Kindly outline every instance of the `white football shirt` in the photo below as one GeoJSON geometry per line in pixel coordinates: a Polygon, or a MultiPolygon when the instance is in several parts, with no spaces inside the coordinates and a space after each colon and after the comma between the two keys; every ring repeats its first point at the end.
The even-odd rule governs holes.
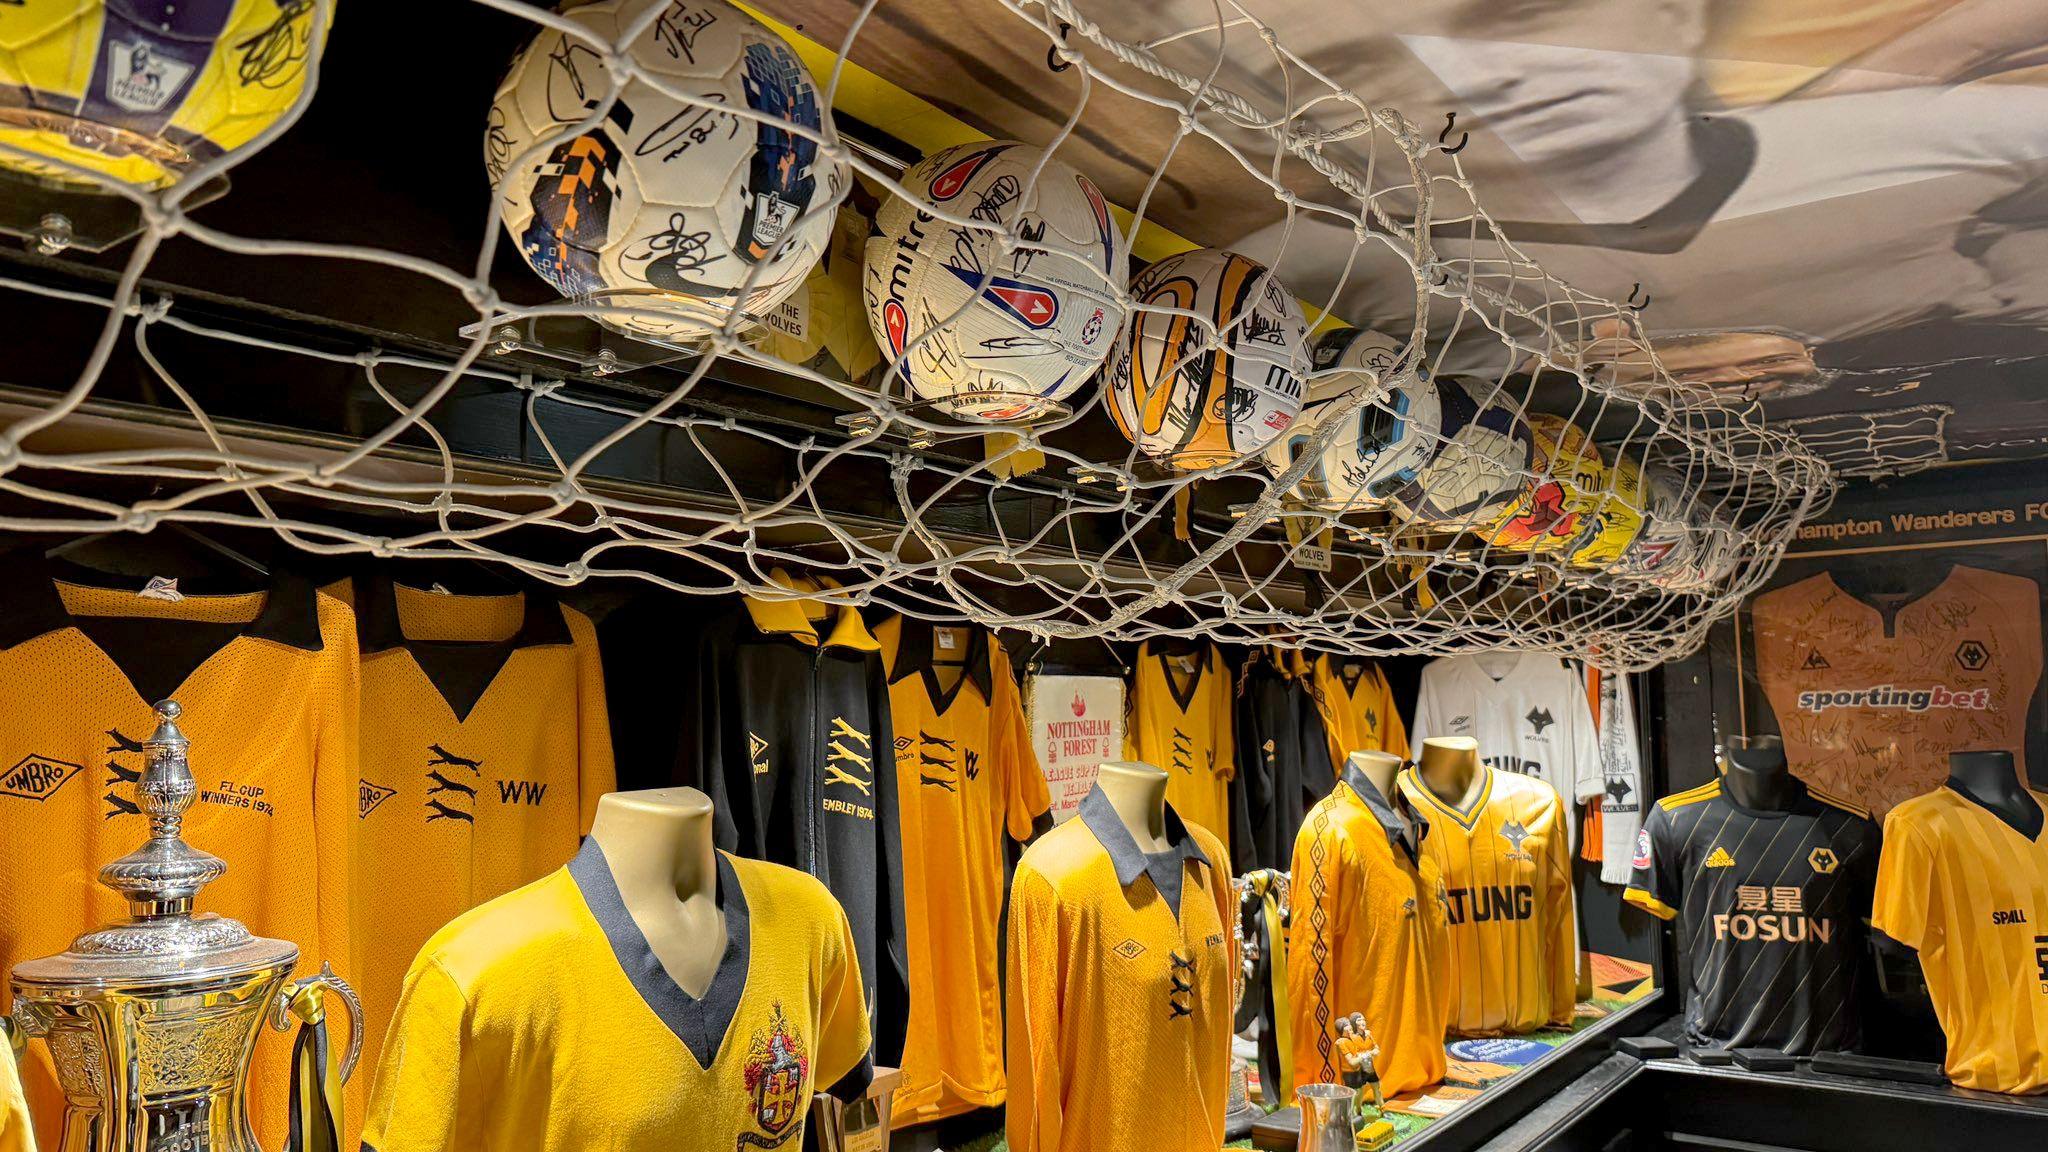
{"type": "Polygon", "coordinates": [[[1540,654],[1491,652],[1436,659],[1424,668],[1411,736],[1415,748],[1428,738],[1461,736],[1476,738],[1482,760],[1494,769],[1537,777],[1578,804],[1604,794],[1606,774],[1583,679],[1556,657],[1540,654]]]}

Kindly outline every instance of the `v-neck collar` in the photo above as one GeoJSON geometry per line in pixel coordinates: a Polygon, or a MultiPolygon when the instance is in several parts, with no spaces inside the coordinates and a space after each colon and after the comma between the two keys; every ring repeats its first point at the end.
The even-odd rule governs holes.
{"type": "Polygon", "coordinates": [[[1341,781],[1354,792],[1385,832],[1390,847],[1403,852],[1412,865],[1419,861],[1420,849],[1429,832],[1429,824],[1414,811],[1402,796],[1397,774],[1394,798],[1386,797],[1368,776],[1347,758],[1341,773],[1341,781]]]}
{"type": "Polygon", "coordinates": [[[1420,776],[1418,768],[1412,767],[1403,770],[1399,781],[1410,793],[1411,799],[1417,799],[1450,817],[1468,834],[1474,829],[1490,798],[1494,780],[1494,769],[1482,763],[1478,767],[1477,787],[1473,789],[1474,797],[1469,807],[1462,808],[1437,796],[1420,776]]]}
{"type": "Polygon", "coordinates": [[[1078,813],[1087,829],[1108,853],[1120,885],[1127,890],[1141,875],[1149,876],[1170,912],[1178,919],[1182,893],[1185,862],[1192,860],[1208,868],[1213,866],[1189,832],[1183,820],[1169,804],[1164,811],[1164,830],[1168,848],[1151,854],[1143,851],[1098,783],[1081,801],[1078,813]]]}
{"type": "Polygon", "coordinates": [[[1879,617],[1883,639],[1892,640],[1897,638],[1897,620],[1905,610],[1931,597],[1961,575],[1965,566],[1952,563],[1942,579],[1888,609],[1843,586],[1830,571],[1820,574],[1839,595],[1879,617]]]}
{"type": "MultiPolygon", "coordinates": [[[[38,553],[16,554],[0,573],[0,651],[72,627],[114,664],[140,699],[149,703],[181,694],[187,681],[238,639],[249,638],[316,653],[324,649],[313,585],[303,577],[282,570],[273,575],[268,589],[219,598],[262,597],[262,604],[248,622],[213,622],[170,615],[72,614],[48,565],[38,553]],[[147,660],[129,657],[130,641],[146,631],[152,637],[147,660]]],[[[85,590],[88,595],[134,595],[131,591],[68,578],[62,583],[85,590]]],[[[215,599],[192,594],[187,600],[215,599]]]]}
{"type": "Polygon", "coordinates": [[[2022,785],[2022,792],[2034,805],[2034,828],[2031,833],[2010,823],[2002,814],[1966,789],[1955,787],[1953,783],[1945,781],[1942,787],[1954,793],[1989,816],[1998,823],[2025,839],[2031,844],[2041,844],[2044,833],[2048,833],[2048,805],[2044,805],[2039,794],[2022,785]]]}
{"type": "Polygon", "coordinates": [[[1157,661],[1159,670],[1164,678],[1169,693],[1182,713],[1188,712],[1201,685],[1202,680],[1209,670],[1212,649],[1206,645],[1198,647],[1191,653],[1171,653],[1148,642],[1147,653],[1157,661]],[[1196,659],[1194,669],[1186,676],[1186,691],[1182,690],[1180,681],[1170,663],[1169,659],[1192,654],[1196,659]]]}
{"type": "Polygon", "coordinates": [[[944,716],[965,684],[971,680],[980,691],[984,700],[991,699],[993,679],[993,653],[986,631],[971,625],[960,626],[969,636],[965,652],[958,662],[937,660],[935,626],[929,621],[900,616],[897,620],[897,645],[889,676],[891,685],[910,675],[919,675],[936,714],[944,716]],[[942,687],[937,673],[940,663],[961,668],[961,673],[949,687],[942,687]]]}
{"type": "Polygon", "coordinates": [[[521,627],[510,637],[501,641],[432,641],[411,639],[404,634],[393,583],[387,576],[359,577],[355,582],[356,608],[360,649],[364,658],[400,648],[408,653],[459,721],[465,721],[517,650],[530,647],[570,645],[574,642],[557,600],[530,592],[514,593],[522,598],[523,612],[521,627]]]}
{"type": "Polygon", "coordinates": [[[644,1001],[689,1050],[701,1069],[708,1069],[716,1059],[743,998],[751,957],[750,913],[745,892],[726,853],[717,852],[718,896],[726,933],[726,945],[713,979],[702,998],[693,998],[677,985],[628,911],[596,839],[588,837],[567,868],[626,975],[644,1001]]]}

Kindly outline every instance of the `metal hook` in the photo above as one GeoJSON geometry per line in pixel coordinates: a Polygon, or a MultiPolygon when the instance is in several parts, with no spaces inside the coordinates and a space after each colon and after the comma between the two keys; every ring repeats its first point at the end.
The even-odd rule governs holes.
{"type": "Polygon", "coordinates": [[[1071,26],[1068,22],[1063,21],[1059,23],[1060,44],[1048,48],[1047,57],[1047,64],[1049,69],[1054,72],[1064,72],[1072,67],[1071,62],[1060,59],[1058,54],[1065,41],[1071,26]]]}
{"type": "Polygon", "coordinates": [[[1651,302],[1651,297],[1643,294],[1639,303],[1637,298],[1641,291],[1641,285],[1639,281],[1632,285],[1631,292],[1624,305],[1630,310],[1639,313],[1647,308],[1651,302]]]}
{"type": "Polygon", "coordinates": [[[1454,147],[1446,146],[1449,133],[1455,126],[1456,112],[1447,113],[1446,125],[1440,133],[1438,141],[1440,148],[1445,154],[1454,155],[1461,151],[1469,141],[1469,133],[1461,132],[1459,144],[1454,147]]]}

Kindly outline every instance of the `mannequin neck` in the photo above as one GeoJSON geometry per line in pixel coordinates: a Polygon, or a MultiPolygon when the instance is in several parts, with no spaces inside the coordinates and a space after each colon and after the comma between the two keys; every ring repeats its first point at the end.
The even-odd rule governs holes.
{"type": "Polygon", "coordinates": [[[604,795],[599,800],[590,834],[604,855],[623,904],[676,984],[693,997],[700,997],[709,986],[725,947],[723,915],[718,903],[718,869],[713,830],[713,805],[705,794],[693,788],[666,788],[604,795]]]}
{"type": "Polygon", "coordinates": [[[1356,770],[1376,787],[1383,798],[1391,800],[1395,793],[1395,782],[1403,761],[1390,753],[1375,751],[1351,752],[1347,758],[1347,765],[1356,770]]]}
{"type": "Polygon", "coordinates": [[[1723,787],[1731,800],[1741,807],[1761,811],[1788,811],[1804,792],[1790,772],[1782,744],[1774,739],[1760,738],[1750,742],[1748,747],[1731,747],[1724,752],[1723,787]]]}
{"type": "Polygon", "coordinates": [[[1101,763],[1096,782],[1142,851],[1149,853],[1164,851],[1168,846],[1165,836],[1165,804],[1169,775],[1163,770],[1145,763],[1120,761],[1101,763]]]}
{"type": "Polygon", "coordinates": [[[1416,770],[1421,781],[1437,799],[1453,806],[1462,808],[1482,769],[1476,740],[1466,737],[1447,737],[1425,739],[1416,770]]]}
{"type": "Polygon", "coordinates": [[[1948,786],[1975,801],[2030,838],[2039,837],[2043,819],[2041,807],[2020,781],[2012,753],[2005,751],[1973,751],[1951,753],[1948,786]]]}

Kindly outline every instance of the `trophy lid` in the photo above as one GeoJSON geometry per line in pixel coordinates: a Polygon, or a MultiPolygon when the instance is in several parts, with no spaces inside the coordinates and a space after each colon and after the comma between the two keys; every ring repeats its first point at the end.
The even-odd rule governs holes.
{"type": "Polygon", "coordinates": [[[12,978],[25,985],[150,984],[182,982],[295,963],[298,951],[291,943],[254,937],[240,922],[210,913],[194,915],[192,909],[202,887],[226,873],[227,863],[181,840],[182,815],[198,795],[187,757],[189,742],[176,723],[183,710],[174,699],[155,704],[156,728],[143,746],[145,765],[135,786],[137,805],[150,821],[150,837],[140,848],[100,869],[99,882],[122,895],[130,903],[131,919],[80,936],[66,953],[17,964],[12,978]]]}

